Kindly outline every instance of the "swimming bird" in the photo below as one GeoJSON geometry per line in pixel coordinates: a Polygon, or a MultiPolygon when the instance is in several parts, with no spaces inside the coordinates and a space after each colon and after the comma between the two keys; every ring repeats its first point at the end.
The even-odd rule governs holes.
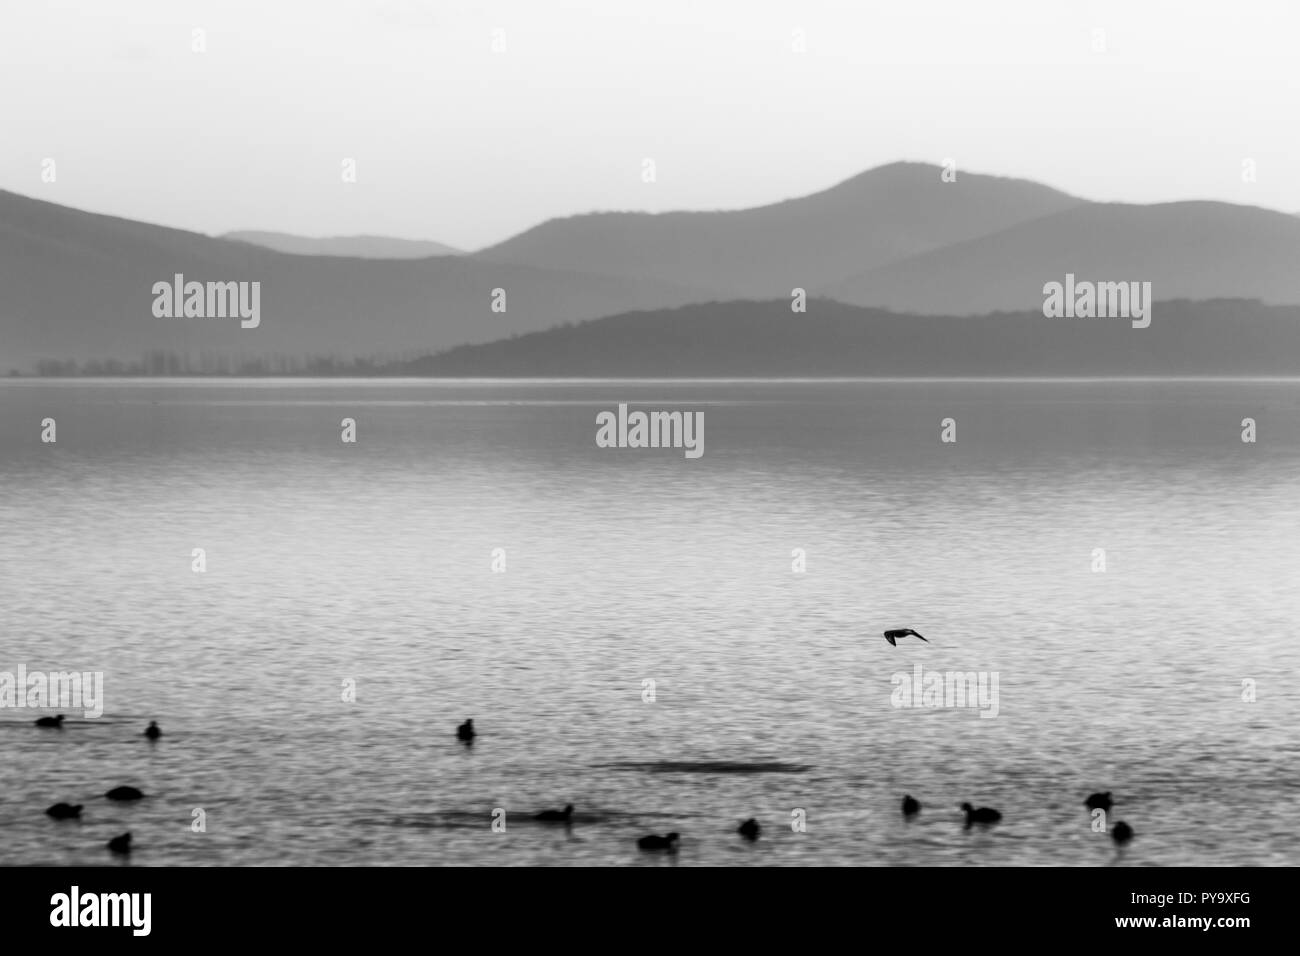
{"type": "Polygon", "coordinates": [[[107,844],[108,847],[113,853],[126,854],[131,851],[131,833],[128,832],[111,839],[107,844]]]}
{"type": "Polygon", "coordinates": [[[1089,795],[1085,801],[1085,805],[1091,810],[1100,809],[1108,811],[1112,808],[1112,801],[1111,792],[1108,791],[1103,793],[1099,792],[1089,795]]]}
{"type": "Polygon", "coordinates": [[[570,823],[574,809],[574,807],[571,803],[566,805],[563,810],[557,810],[549,809],[541,812],[534,815],[534,819],[543,822],[555,822],[570,823]]]}
{"type": "Polygon", "coordinates": [[[761,827],[755,818],[749,818],[738,827],[737,832],[748,840],[753,841],[757,839],[761,831],[761,827]]]}
{"type": "Polygon", "coordinates": [[[144,732],[144,735],[151,740],[156,740],[163,734],[158,726],[156,721],[151,721],[149,725],[144,732]]]}
{"type": "Polygon", "coordinates": [[[1000,812],[994,809],[983,807],[974,809],[970,803],[964,803],[959,807],[966,813],[966,826],[968,827],[975,823],[988,824],[995,823],[1001,820],[1002,816],[1000,812]]]}
{"type": "Polygon", "coordinates": [[[143,792],[131,786],[119,786],[108,791],[105,795],[107,799],[117,801],[128,801],[141,799],[145,796],[143,792]]]}
{"type": "Polygon", "coordinates": [[[1133,838],[1134,834],[1132,828],[1125,821],[1118,821],[1111,830],[1111,836],[1115,843],[1121,845],[1125,844],[1133,838]]]}
{"type": "Polygon", "coordinates": [[[895,642],[899,639],[910,636],[914,636],[928,643],[928,640],[911,628],[902,628],[883,631],[886,640],[893,646],[897,646],[895,642]]]}
{"type": "Polygon", "coordinates": [[[35,725],[39,727],[46,727],[61,728],[66,716],[60,714],[54,717],[41,717],[35,721],[35,725]]]}
{"type": "Polygon", "coordinates": [[[472,742],[476,734],[473,725],[473,719],[467,719],[464,723],[458,726],[456,735],[459,740],[468,743],[472,742]]]}
{"type": "Polygon", "coordinates": [[[68,819],[80,817],[84,805],[72,805],[61,802],[55,804],[47,809],[45,813],[55,819],[68,819]]]}
{"type": "Polygon", "coordinates": [[[675,843],[679,838],[679,834],[675,832],[670,832],[666,836],[650,835],[639,838],[636,845],[642,850],[666,850],[671,852],[675,851],[675,843]]]}
{"type": "Polygon", "coordinates": [[[908,795],[905,795],[902,801],[902,813],[906,816],[912,816],[919,812],[921,808],[920,802],[908,795]]]}

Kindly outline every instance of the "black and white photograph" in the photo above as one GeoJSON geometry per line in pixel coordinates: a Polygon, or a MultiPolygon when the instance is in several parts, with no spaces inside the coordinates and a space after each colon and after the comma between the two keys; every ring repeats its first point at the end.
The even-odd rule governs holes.
{"type": "Polygon", "coordinates": [[[1300,863],[1300,7],[1284,0],[835,2],[831,0],[4,0],[0,24],[0,915],[55,940],[203,941],[220,913],[315,893],[326,946],[329,909],[384,893],[411,893],[388,928],[491,878],[523,898],[629,892],[649,925],[671,918],[670,892],[749,924],[770,905],[704,894],[848,892],[911,921],[933,920],[958,896],[1014,939],[1050,915],[1054,932],[1173,946],[1197,936],[1230,949],[1262,929],[1251,882],[1300,863]]]}

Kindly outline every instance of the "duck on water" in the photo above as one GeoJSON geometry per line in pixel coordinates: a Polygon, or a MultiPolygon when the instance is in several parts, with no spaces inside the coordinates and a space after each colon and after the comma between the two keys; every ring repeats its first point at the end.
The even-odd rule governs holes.
{"type": "Polygon", "coordinates": [[[654,851],[663,850],[671,852],[676,852],[676,844],[679,839],[679,833],[671,832],[665,836],[649,835],[639,838],[637,842],[639,849],[647,851],[654,851]]]}
{"type": "Polygon", "coordinates": [[[1088,796],[1085,801],[1085,806],[1092,810],[1100,809],[1109,811],[1113,804],[1111,792],[1097,792],[1088,796]]]}
{"type": "Polygon", "coordinates": [[[969,827],[973,824],[990,824],[999,822],[1002,818],[1002,814],[998,810],[985,807],[975,808],[969,803],[962,803],[960,807],[966,815],[966,826],[969,827]]]}

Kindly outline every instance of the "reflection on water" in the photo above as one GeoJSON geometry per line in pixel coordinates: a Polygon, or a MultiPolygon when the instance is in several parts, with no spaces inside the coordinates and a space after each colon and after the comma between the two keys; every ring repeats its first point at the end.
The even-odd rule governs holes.
{"type": "Polygon", "coordinates": [[[1295,828],[1300,606],[1300,384],[1283,382],[935,383],[16,383],[0,386],[0,670],[104,671],[105,717],[37,731],[32,710],[0,710],[0,759],[7,770],[0,862],[108,863],[103,841],[129,827],[138,863],[665,864],[634,846],[644,832],[681,832],[679,863],[1300,864],[1295,828]],[[596,448],[595,415],[622,402],[705,411],[707,453],[596,448]],[[893,707],[891,676],[923,669],[998,674],[998,710],[893,707]],[[1116,810],[1139,834],[1123,855],[1090,828],[1085,795],[1113,789],[1116,810]],[[963,831],[959,803],[1001,808],[999,827],[963,831]],[[573,802],[573,827],[537,825],[532,812],[573,802]],[[87,804],[81,821],[52,822],[42,811],[57,800],[87,804]],[[136,784],[150,796],[133,806],[100,797],[116,784],[136,784]],[[931,639],[887,645],[880,632],[907,625],[931,639]],[[905,824],[898,809],[903,792],[921,799],[922,813],[905,824]],[[764,825],[754,845],[734,832],[751,815],[764,825]],[[453,738],[467,717],[480,733],[471,748],[453,738]],[[1241,443],[1242,418],[1257,419],[1259,442],[1241,443]],[[44,417],[57,419],[57,444],[40,443],[44,417]],[[342,418],[357,419],[357,443],[340,442],[342,418]],[[155,746],[140,735],[150,718],[166,732],[155,746]],[[958,441],[940,442],[941,420],[952,417],[958,441]],[[207,833],[191,832],[193,809],[205,809],[207,833]],[[205,550],[206,574],[191,571],[193,549],[205,550]],[[506,832],[492,831],[494,809],[505,810],[506,832]]]}

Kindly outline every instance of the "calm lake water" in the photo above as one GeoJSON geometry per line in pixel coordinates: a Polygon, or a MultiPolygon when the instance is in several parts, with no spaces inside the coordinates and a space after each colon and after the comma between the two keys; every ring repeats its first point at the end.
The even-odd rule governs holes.
{"type": "Polygon", "coordinates": [[[0,382],[0,671],[103,671],[106,705],[98,720],[71,710],[63,731],[32,727],[41,710],[0,708],[0,863],[107,863],[106,839],[129,828],[138,864],[1300,864],[1300,493],[1300,382],[133,382],[0,382]],[[625,402],[705,413],[705,452],[597,448],[595,415],[625,402]],[[895,707],[893,674],[931,671],[998,674],[997,717],[971,707],[895,707]],[[1083,797],[1107,789],[1138,836],[1123,854],[1091,826],[1083,797]],[[683,838],[675,859],[637,852],[635,837],[675,829],[683,838]],[[958,803],[1001,808],[1001,826],[963,831],[958,803]],[[527,815],[572,801],[578,810],[571,830],[533,824],[527,815]],[[86,804],[82,822],[54,822],[41,812],[56,800],[86,804]],[[150,794],[137,805],[111,805],[101,794],[122,783],[150,794]],[[906,625],[932,640],[886,644],[881,631],[906,625]],[[454,728],[471,716],[481,735],[472,749],[456,744],[454,728]],[[751,815],[766,828],[755,845],[733,833],[751,815]],[[910,824],[897,810],[904,792],[925,804],[910,824]],[[41,443],[41,419],[57,420],[57,443],[41,443]],[[150,718],[166,732],[155,746],[140,735],[150,718]],[[357,420],[356,444],[340,441],[342,418],[357,420]],[[1240,441],[1244,417],[1257,420],[1258,442],[1240,441]],[[956,420],[956,443],[940,442],[942,419],[956,420]],[[492,832],[493,809],[505,810],[506,832],[492,832]],[[194,548],[205,549],[206,572],[192,571],[194,548]],[[206,812],[206,833],[191,830],[194,809],[206,812]]]}

